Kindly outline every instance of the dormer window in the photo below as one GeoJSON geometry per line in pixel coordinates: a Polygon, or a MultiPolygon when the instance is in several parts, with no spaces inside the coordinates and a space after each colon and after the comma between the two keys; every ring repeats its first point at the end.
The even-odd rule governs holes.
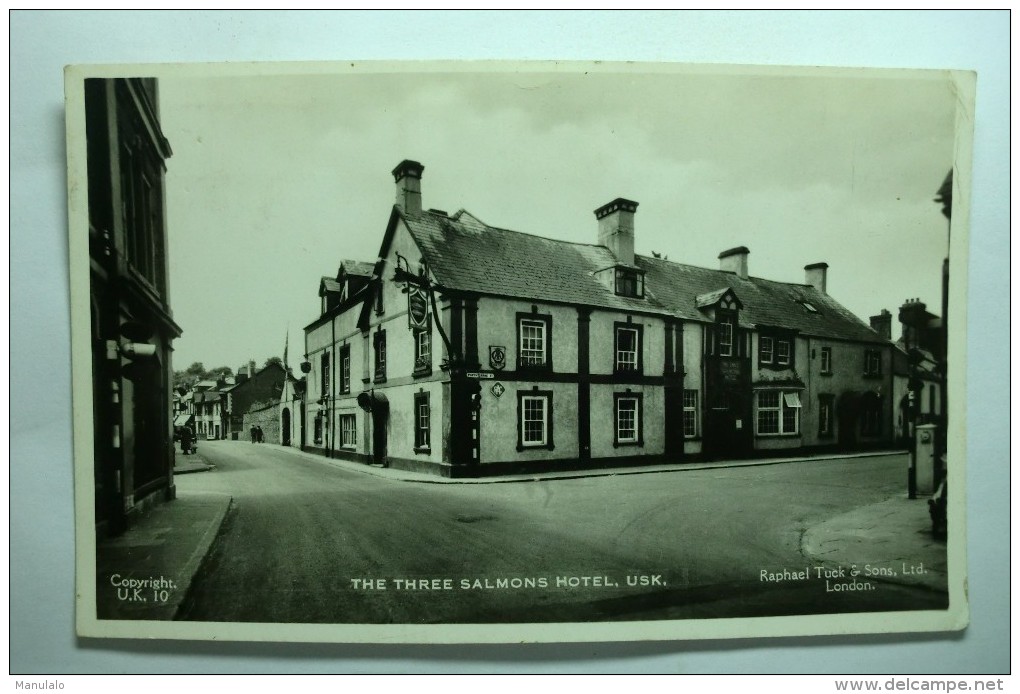
{"type": "Polygon", "coordinates": [[[644,294],[644,275],[641,271],[634,269],[621,267],[617,267],[615,271],[615,295],[638,298],[643,298],[644,294]]]}
{"type": "Polygon", "coordinates": [[[727,319],[718,324],[718,356],[733,356],[733,323],[727,319]]]}

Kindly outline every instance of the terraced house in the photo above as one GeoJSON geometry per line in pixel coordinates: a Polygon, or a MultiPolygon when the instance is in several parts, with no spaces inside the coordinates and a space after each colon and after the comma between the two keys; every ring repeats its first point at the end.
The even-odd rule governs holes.
{"type": "Polygon", "coordinates": [[[463,209],[454,214],[422,208],[422,164],[405,160],[393,170],[397,193],[375,265],[345,261],[336,275],[320,282],[321,316],[306,327],[307,421],[311,424],[303,446],[330,455],[453,476],[499,475],[507,472],[760,455],[764,452],[819,447],[854,448],[891,442],[891,343],[826,294],[827,264],[808,264],[803,284],[750,277],[746,247],[723,252],[718,269],[707,269],[634,254],[636,202],[619,198],[595,210],[592,244],[571,243],[490,226],[463,209]]]}

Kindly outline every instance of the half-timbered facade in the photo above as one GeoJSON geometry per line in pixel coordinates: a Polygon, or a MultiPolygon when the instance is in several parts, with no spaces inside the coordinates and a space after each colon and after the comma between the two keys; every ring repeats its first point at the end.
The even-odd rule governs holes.
{"type": "Polygon", "coordinates": [[[856,447],[887,443],[891,436],[891,344],[826,294],[827,264],[807,265],[804,283],[775,282],[748,275],[748,249],[741,247],[720,254],[720,269],[707,269],[634,254],[636,202],[619,198],[597,209],[594,244],[564,242],[491,226],[464,210],[454,214],[421,208],[421,164],[405,160],[393,172],[398,190],[375,265],[345,261],[336,276],[321,281],[322,315],[306,328],[307,417],[311,435],[305,446],[328,455],[455,476],[745,456],[818,447],[856,447]]]}

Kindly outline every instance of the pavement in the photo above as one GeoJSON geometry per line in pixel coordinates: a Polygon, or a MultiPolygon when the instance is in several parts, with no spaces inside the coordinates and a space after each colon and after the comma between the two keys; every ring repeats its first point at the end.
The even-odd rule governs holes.
{"type": "Polygon", "coordinates": [[[100,542],[97,548],[97,610],[99,619],[144,620],[172,620],[185,599],[188,589],[217,536],[231,504],[231,497],[225,494],[206,492],[190,492],[178,495],[175,500],[154,506],[133,524],[129,530],[119,536],[100,542]]]}
{"type": "MultiPolygon", "coordinates": [[[[139,519],[122,535],[100,543],[97,554],[97,581],[100,618],[169,620],[175,617],[202,562],[210,550],[231,505],[231,495],[207,492],[179,493],[176,500],[156,506],[139,519]],[[123,582],[133,579],[143,582],[140,590],[123,582]]],[[[808,559],[831,566],[891,566],[904,565],[894,576],[869,576],[873,580],[944,590],[947,585],[945,542],[933,538],[926,499],[908,499],[904,493],[826,520],[807,528],[801,539],[801,550],[808,559]]],[[[832,460],[883,455],[902,455],[902,451],[873,452],[835,456],[829,455],[679,464],[511,475],[492,479],[451,479],[324,457],[273,444],[261,444],[346,469],[398,481],[437,484],[491,484],[618,475],[680,473],[684,471],[832,460]]],[[[178,455],[175,474],[216,470],[203,457],[178,455]]]]}
{"type": "Polygon", "coordinates": [[[196,452],[186,456],[182,454],[176,454],[173,474],[177,475],[209,471],[216,467],[210,464],[202,457],[200,453],[196,452]]]}
{"type": "Polygon", "coordinates": [[[873,575],[874,580],[946,591],[948,584],[946,542],[934,538],[926,496],[910,499],[904,494],[845,513],[808,528],[801,539],[801,551],[806,557],[831,566],[857,566],[862,578],[867,578],[868,567],[881,567],[895,571],[895,575],[873,575]]]}

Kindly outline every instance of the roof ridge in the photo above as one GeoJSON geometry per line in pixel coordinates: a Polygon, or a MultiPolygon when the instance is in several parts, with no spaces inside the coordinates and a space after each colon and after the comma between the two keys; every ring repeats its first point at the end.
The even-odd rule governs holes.
{"type": "MultiPolygon", "coordinates": [[[[689,263],[685,263],[664,258],[658,258],[635,253],[635,257],[639,257],[646,260],[656,261],[682,267],[687,267],[710,272],[735,275],[732,271],[723,270],[718,268],[711,268],[689,263]]],[[[807,283],[792,282],[781,280],[777,280],[759,276],[749,275],[747,279],[754,280],[787,286],[810,287],[814,286],[807,283]]]]}
{"type": "Polygon", "coordinates": [[[564,239],[559,239],[539,234],[491,225],[483,221],[468,210],[464,208],[460,208],[454,217],[450,217],[424,211],[423,215],[429,213],[441,220],[451,221],[458,224],[461,213],[466,214],[490,230],[505,232],[555,242],[597,248],[607,248],[602,245],[564,239]]]}

